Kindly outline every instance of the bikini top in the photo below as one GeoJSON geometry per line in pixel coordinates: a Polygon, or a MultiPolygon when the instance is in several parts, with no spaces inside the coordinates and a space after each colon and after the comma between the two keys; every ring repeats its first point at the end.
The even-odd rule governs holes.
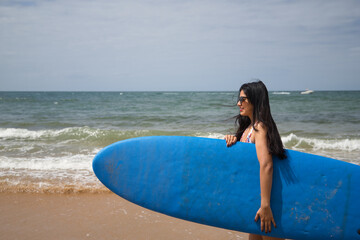
{"type": "MultiPolygon", "coordinates": [[[[253,127],[252,127],[247,136],[244,142],[247,143],[252,143],[251,140],[251,136],[253,131],[253,127]]],[[[245,130],[242,136],[241,139],[243,139],[243,136],[245,132],[245,130]]]]}

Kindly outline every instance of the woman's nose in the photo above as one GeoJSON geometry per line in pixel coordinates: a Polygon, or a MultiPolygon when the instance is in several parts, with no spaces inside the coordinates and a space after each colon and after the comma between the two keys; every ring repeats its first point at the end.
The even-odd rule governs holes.
{"type": "Polygon", "coordinates": [[[241,104],[240,99],[237,103],[237,106],[241,106],[241,104]]]}

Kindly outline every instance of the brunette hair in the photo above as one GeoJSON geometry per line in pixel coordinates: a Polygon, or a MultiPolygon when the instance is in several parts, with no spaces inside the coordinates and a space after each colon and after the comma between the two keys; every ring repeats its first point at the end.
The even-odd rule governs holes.
{"type": "MultiPolygon", "coordinates": [[[[255,126],[258,123],[262,123],[266,127],[267,131],[267,145],[269,153],[278,157],[282,159],[286,158],[285,152],[281,138],[276,125],[273,119],[271,114],[268,93],[267,89],[264,83],[260,81],[247,83],[242,85],[239,91],[239,97],[241,91],[244,91],[248,100],[253,106],[253,127],[256,132],[257,130],[255,126]]],[[[235,123],[239,126],[235,135],[239,141],[246,128],[251,124],[250,118],[246,116],[241,116],[240,114],[236,116],[235,123]]]]}

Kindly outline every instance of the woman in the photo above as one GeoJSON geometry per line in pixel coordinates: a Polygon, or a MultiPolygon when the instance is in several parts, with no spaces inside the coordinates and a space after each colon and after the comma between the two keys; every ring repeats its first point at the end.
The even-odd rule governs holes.
{"type": "MultiPolygon", "coordinates": [[[[273,164],[272,155],[278,156],[281,159],[286,158],[285,152],[283,146],[277,127],[271,115],[268,93],[265,85],[261,81],[253,82],[242,85],[239,91],[239,95],[237,105],[240,109],[240,113],[236,118],[236,122],[239,126],[235,135],[226,135],[225,137],[226,143],[228,147],[234,144],[238,141],[250,143],[254,143],[256,148],[257,157],[260,164],[260,178],[261,200],[260,207],[255,216],[255,221],[261,220],[261,231],[265,231],[265,233],[271,232],[271,224],[276,225],[270,205],[270,200],[272,184],[273,170],[273,164]]],[[[248,238],[252,240],[271,239],[280,239],[252,234],[250,234],[248,238]]]]}

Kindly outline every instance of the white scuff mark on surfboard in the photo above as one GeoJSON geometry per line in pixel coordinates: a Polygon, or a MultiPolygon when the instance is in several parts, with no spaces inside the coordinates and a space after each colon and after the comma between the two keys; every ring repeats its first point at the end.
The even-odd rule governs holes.
{"type": "MultiPolygon", "coordinates": [[[[294,208],[291,208],[291,214],[289,215],[294,216],[295,214],[295,219],[296,219],[298,223],[306,224],[306,223],[310,218],[310,214],[309,214],[299,211],[298,207],[295,206],[299,206],[302,205],[298,202],[296,202],[294,208]]],[[[309,207],[311,208],[310,205],[309,207]]]]}
{"type": "Polygon", "coordinates": [[[336,194],[341,187],[342,185],[342,181],[340,180],[337,185],[335,189],[331,192],[330,193],[330,194],[326,196],[328,200],[332,199],[336,194]]]}

